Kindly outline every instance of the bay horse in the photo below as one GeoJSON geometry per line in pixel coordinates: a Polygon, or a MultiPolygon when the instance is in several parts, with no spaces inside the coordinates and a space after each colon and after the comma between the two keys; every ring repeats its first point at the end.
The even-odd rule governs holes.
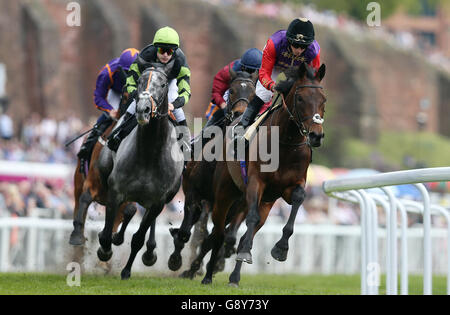
{"type": "MultiPolygon", "coordinates": [[[[212,187],[213,176],[216,165],[216,161],[208,161],[203,158],[200,160],[195,159],[192,161],[188,162],[184,172],[182,185],[185,196],[184,215],[182,223],[179,229],[171,229],[170,232],[173,237],[175,250],[169,258],[168,265],[170,270],[175,271],[181,267],[182,263],[181,252],[185,245],[190,240],[192,226],[199,220],[202,212],[210,208],[214,201],[212,187]]],[[[250,73],[239,71],[235,72],[230,68],[230,85],[225,117],[216,127],[224,130],[224,127],[229,125],[233,120],[244,112],[249,102],[255,96],[256,83],[258,79],[258,72],[250,73]]],[[[227,253],[231,252],[234,245],[233,236],[235,241],[237,228],[230,228],[231,233],[229,236],[227,246],[227,253]]],[[[200,134],[200,141],[204,140],[202,135],[212,128],[208,127],[200,134]]],[[[208,219],[208,215],[203,216],[206,224],[208,219]]],[[[235,220],[235,224],[239,225],[242,221],[235,220]]],[[[207,236],[207,231],[203,228],[204,235],[207,236]]],[[[197,144],[194,144],[193,152],[194,151],[197,144]]]]}
{"type": "Polygon", "coordinates": [[[194,271],[208,251],[212,249],[211,257],[202,284],[212,284],[213,267],[224,239],[224,233],[229,211],[235,201],[244,196],[248,209],[246,217],[247,232],[240,239],[235,267],[229,279],[230,286],[238,286],[240,279],[240,272],[243,261],[252,264],[252,257],[251,252],[254,236],[264,224],[273,205],[277,199],[281,197],[288,203],[293,206],[287,223],[283,229],[282,238],[276,243],[271,252],[272,257],[280,261],[286,260],[288,249],[288,241],[293,232],[295,219],[299,208],[305,198],[305,189],[307,170],[312,158],[312,147],[320,146],[324,137],[323,127],[326,98],[322,90],[320,83],[325,75],[326,70],[325,65],[321,66],[317,72],[303,62],[299,67],[292,68],[286,71],[287,80],[281,82],[275,87],[282,97],[282,106],[272,112],[262,125],[267,127],[267,146],[270,151],[279,149],[279,166],[277,170],[272,172],[262,172],[261,167],[264,163],[256,152],[252,155],[258,157],[255,161],[248,161],[250,150],[258,150],[253,141],[247,150],[246,159],[246,171],[249,180],[242,190],[237,186],[230,172],[230,168],[238,166],[241,161],[232,161],[218,162],[215,170],[213,187],[214,193],[214,202],[212,216],[214,227],[212,232],[202,245],[201,253],[192,264],[190,272],[194,271]],[[270,146],[271,127],[279,127],[278,148],[270,146]]]}
{"type": "MultiPolygon", "coordinates": [[[[87,214],[87,210],[92,201],[105,206],[107,201],[107,183],[102,182],[98,169],[97,160],[104,145],[99,140],[95,145],[92,152],[89,163],[88,170],[83,170],[84,166],[78,158],[78,160],[74,175],[74,196],[75,202],[73,222],[74,229],[70,235],[69,244],[75,246],[80,246],[84,244],[86,239],[84,235],[84,228],[87,214]]],[[[124,234],[127,226],[136,212],[136,205],[133,203],[124,203],[120,208],[118,214],[115,219],[113,229],[115,233],[122,222],[121,230],[113,235],[113,244],[117,246],[122,244],[124,240],[124,234]]],[[[116,124],[114,123],[107,129],[101,137],[106,138],[110,133],[116,124]]]]}
{"type": "MultiPolygon", "coordinates": [[[[152,232],[149,241],[154,238],[155,219],[161,212],[165,204],[171,201],[178,191],[181,185],[181,176],[184,166],[184,157],[178,145],[175,128],[168,118],[168,93],[169,81],[168,76],[175,62],[172,61],[163,66],[159,64],[150,64],[138,80],[138,99],[136,109],[136,118],[139,125],[123,140],[116,154],[109,150],[102,150],[99,159],[99,168],[101,177],[108,185],[105,225],[99,236],[100,247],[96,253],[101,261],[108,261],[112,255],[112,230],[118,207],[125,202],[137,202],[146,209],[139,228],[132,238],[131,245],[131,252],[127,263],[121,273],[121,279],[130,279],[132,265],[137,254],[144,244],[146,232],[152,224],[152,232]]],[[[142,257],[144,264],[155,257],[153,251],[156,245],[147,242],[147,250],[142,257]]]]}

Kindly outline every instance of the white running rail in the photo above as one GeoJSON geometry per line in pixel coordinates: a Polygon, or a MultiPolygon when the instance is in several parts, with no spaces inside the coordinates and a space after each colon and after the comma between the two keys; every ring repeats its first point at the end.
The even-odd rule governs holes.
{"type": "MultiPolygon", "coordinates": [[[[377,252],[378,224],[376,204],[380,205],[386,212],[387,227],[386,280],[386,293],[390,295],[397,294],[398,282],[397,219],[399,209],[401,216],[401,289],[401,294],[408,294],[407,232],[407,212],[420,212],[423,216],[423,248],[424,252],[423,263],[423,293],[427,295],[432,294],[432,270],[431,215],[442,215],[450,226],[450,215],[447,209],[430,204],[430,197],[423,183],[430,182],[450,181],[450,167],[441,167],[384,173],[361,177],[336,179],[324,182],[323,187],[324,192],[332,197],[361,204],[361,259],[362,263],[361,270],[361,294],[378,294],[379,280],[379,273],[377,252]],[[422,203],[413,202],[409,200],[401,200],[396,198],[390,186],[401,185],[413,183],[422,194],[422,203]],[[371,188],[381,188],[385,195],[376,194],[367,190],[371,188]]],[[[447,269],[447,294],[450,294],[450,259],[446,259],[449,261],[447,269]]],[[[450,255],[450,228],[447,227],[447,255],[450,255]]]]}

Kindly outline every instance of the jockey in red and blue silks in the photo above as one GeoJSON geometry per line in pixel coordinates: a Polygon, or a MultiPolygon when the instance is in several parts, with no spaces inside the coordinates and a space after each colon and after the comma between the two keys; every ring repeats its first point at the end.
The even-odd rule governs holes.
{"type": "Polygon", "coordinates": [[[263,105],[271,100],[274,90],[275,84],[275,80],[279,73],[293,66],[299,66],[303,61],[317,69],[320,67],[320,47],[315,39],[315,34],[313,24],[308,20],[304,18],[299,18],[293,20],[289,25],[288,29],[275,32],[268,40],[264,48],[261,68],[259,72],[259,80],[256,87],[256,95],[249,104],[238,125],[242,126],[246,129],[253,121],[263,105]]]}
{"type": "Polygon", "coordinates": [[[224,109],[227,107],[228,91],[230,87],[231,79],[230,69],[236,72],[241,71],[247,72],[251,74],[260,69],[262,60],[262,52],[256,48],[251,48],[244,53],[241,58],[233,61],[221,69],[214,77],[212,89],[211,102],[206,112],[206,117],[208,121],[207,126],[212,125],[217,121],[224,116],[224,109]]]}
{"type": "Polygon", "coordinates": [[[116,58],[107,63],[99,72],[96,83],[96,88],[94,92],[94,103],[97,108],[103,112],[101,116],[98,119],[96,124],[83,144],[77,156],[81,159],[89,159],[93,148],[99,136],[101,136],[112,123],[114,119],[117,119],[119,115],[119,106],[121,101],[123,88],[125,86],[127,74],[131,65],[135,60],[140,52],[136,49],[132,48],[128,48],[122,52],[119,58],[116,58]]]}

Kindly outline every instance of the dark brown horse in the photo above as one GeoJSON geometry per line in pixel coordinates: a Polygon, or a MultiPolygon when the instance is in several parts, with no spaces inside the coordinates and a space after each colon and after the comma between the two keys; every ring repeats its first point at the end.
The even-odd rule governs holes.
{"type": "MultiPolygon", "coordinates": [[[[216,161],[209,161],[202,159],[189,162],[183,174],[183,190],[185,194],[184,216],[183,221],[179,229],[171,229],[171,233],[174,239],[175,250],[169,259],[168,265],[171,270],[176,271],[181,267],[182,263],[181,251],[190,238],[192,226],[197,222],[204,208],[209,208],[213,203],[214,198],[212,189],[214,171],[216,166],[216,161]]],[[[251,75],[246,72],[235,72],[230,69],[231,79],[225,118],[219,126],[223,128],[231,123],[234,118],[242,114],[245,110],[250,100],[254,97],[257,78],[257,72],[251,75]]],[[[227,253],[231,251],[234,245],[232,234],[229,238],[227,253]]],[[[237,228],[230,228],[230,231],[235,232],[237,228]]],[[[205,134],[206,134],[210,128],[205,128],[205,134]]],[[[236,221],[236,225],[242,223],[236,221]]],[[[207,220],[208,216],[203,216],[207,220]]],[[[196,145],[194,143],[194,152],[196,145]]],[[[198,146],[201,143],[197,142],[198,146]]]]}
{"type": "MultiPolygon", "coordinates": [[[[73,225],[74,229],[70,237],[69,244],[76,246],[82,246],[85,242],[84,229],[88,206],[94,201],[102,205],[106,205],[107,191],[107,185],[101,181],[97,165],[97,161],[100,153],[103,148],[103,143],[97,142],[94,147],[90,160],[87,176],[81,170],[82,166],[79,159],[74,176],[74,193],[75,201],[73,225]]],[[[116,232],[121,222],[122,224],[119,233],[114,233],[113,243],[120,246],[124,240],[124,235],[126,228],[136,211],[136,205],[133,203],[126,203],[121,206],[116,218],[115,218],[113,231],[116,232]]],[[[115,124],[113,123],[105,132],[102,136],[103,140],[109,135],[115,124]]]]}
{"type": "Polygon", "coordinates": [[[276,260],[283,261],[287,258],[288,247],[288,241],[293,232],[294,223],[297,212],[305,197],[305,186],[308,167],[312,158],[312,147],[319,147],[324,136],[322,124],[326,99],[319,84],[325,75],[325,64],[316,72],[306,64],[302,64],[299,68],[294,68],[287,71],[287,80],[277,85],[277,89],[281,95],[282,105],[262,124],[267,127],[266,143],[260,138],[259,148],[265,143],[270,152],[279,149],[279,166],[275,171],[263,172],[261,167],[265,164],[255,152],[256,148],[256,136],[246,153],[246,172],[248,176],[247,185],[237,185],[240,179],[230,173],[231,169],[239,167],[240,161],[217,162],[213,183],[214,199],[212,218],[214,225],[213,231],[203,244],[199,257],[193,262],[190,272],[194,272],[207,252],[212,249],[211,257],[202,284],[212,283],[213,267],[225,237],[224,233],[227,222],[231,217],[229,212],[233,204],[244,196],[249,210],[246,217],[247,231],[241,239],[238,247],[237,262],[234,270],[229,279],[231,285],[238,286],[240,279],[240,273],[242,262],[252,263],[251,251],[255,234],[264,224],[271,209],[276,200],[281,197],[292,206],[291,214],[286,225],[283,229],[283,234],[272,250],[271,254],[276,260]],[[274,147],[269,139],[274,131],[279,130],[279,136],[274,147]],[[249,161],[248,156],[257,156],[256,161],[249,161]]]}

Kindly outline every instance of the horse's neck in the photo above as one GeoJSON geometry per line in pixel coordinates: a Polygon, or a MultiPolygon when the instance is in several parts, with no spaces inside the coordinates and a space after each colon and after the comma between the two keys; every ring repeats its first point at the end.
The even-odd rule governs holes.
{"type": "Polygon", "coordinates": [[[137,134],[136,138],[137,144],[138,158],[142,158],[144,162],[149,162],[147,161],[157,159],[163,151],[162,148],[168,141],[170,137],[169,132],[169,122],[167,116],[159,119],[151,119],[150,123],[146,125],[142,126],[138,125],[137,134]]]}
{"type": "MultiPolygon", "coordinates": [[[[279,140],[282,142],[292,144],[297,144],[306,141],[306,137],[302,133],[302,131],[292,119],[285,107],[283,105],[278,111],[273,120],[272,126],[279,126],[279,140]]],[[[298,117],[293,117],[296,119],[298,117]]],[[[295,115],[295,113],[292,114],[295,115]]]]}

